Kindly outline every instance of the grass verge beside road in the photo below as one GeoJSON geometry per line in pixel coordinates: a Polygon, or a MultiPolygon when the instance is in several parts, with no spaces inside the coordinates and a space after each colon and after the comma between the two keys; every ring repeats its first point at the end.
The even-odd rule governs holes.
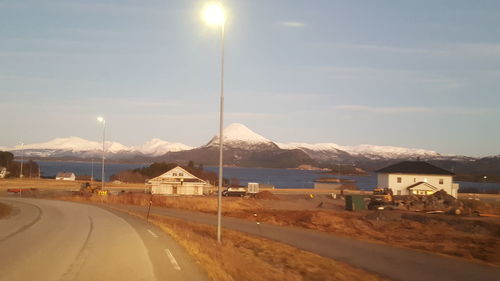
{"type": "MultiPolygon", "coordinates": [[[[320,280],[331,281],[335,280],[344,281],[364,280],[368,281],[389,280],[379,276],[334,260],[327,258],[280,243],[230,230],[223,229],[223,240],[221,245],[217,244],[215,235],[216,231],[215,227],[187,222],[182,220],[161,216],[151,215],[149,221],[157,225],[181,244],[202,266],[212,280],[223,281],[276,281],[281,280],[294,281],[304,280],[309,281],[320,280]]],[[[144,213],[125,211],[130,214],[144,218],[144,213]]],[[[123,212],[121,208],[112,207],[123,212]]]]}
{"type": "MultiPolygon", "coordinates": [[[[261,200],[250,198],[223,198],[223,215],[227,216],[279,225],[305,228],[345,236],[362,240],[458,257],[468,260],[483,262],[498,266],[500,265],[500,219],[493,218],[466,217],[443,215],[434,215],[411,212],[391,211],[364,211],[354,212],[344,211],[341,206],[337,206],[326,199],[320,208],[298,209],[300,204],[312,203],[312,201],[303,202],[299,199],[284,200],[261,200]]],[[[215,214],[216,208],[216,197],[179,197],[153,196],[153,206],[187,210],[215,214]]],[[[122,195],[110,195],[104,198],[104,203],[111,204],[130,204],[148,207],[150,196],[142,194],[124,194],[122,195]]],[[[97,196],[86,197],[72,196],[61,199],[100,203],[101,198],[97,196]]]]}

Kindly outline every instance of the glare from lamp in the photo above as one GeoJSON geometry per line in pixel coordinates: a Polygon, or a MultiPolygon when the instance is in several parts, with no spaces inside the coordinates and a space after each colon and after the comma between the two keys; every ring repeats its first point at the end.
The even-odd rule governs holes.
{"type": "Polygon", "coordinates": [[[203,10],[203,18],[206,23],[210,25],[223,25],[225,21],[226,18],[224,8],[219,4],[208,4],[203,10]]]}

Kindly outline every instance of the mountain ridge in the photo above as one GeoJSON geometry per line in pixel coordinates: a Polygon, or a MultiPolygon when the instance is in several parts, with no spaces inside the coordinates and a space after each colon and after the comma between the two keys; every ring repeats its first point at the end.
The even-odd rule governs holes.
{"type": "MultiPolygon", "coordinates": [[[[264,163],[268,161],[289,167],[294,165],[306,164],[327,165],[332,163],[396,159],[449,160],[469,160],[478,158],[456,155],[445,155],[431,150],[390,146],[385,146],[364,144],[352,146],[345,146],[334,143],[319,143],[313,144],[293,142],[287,144],[275,142],[256,133],[244,125],[237,123],[232,123],[223,130],[225,162],[231,165],[238,165],[277,166],[270,163],[264,163]],[[290,159],[286,165],[286,157],[290,159]]],[[[174,160],[181,161],[196,160],[204,164],[217,163],[216,158],[219,145],[219,135],[212,137],[207,144],[197,147],[193,147],[180,143],[173,143],[156,138],[150,140],[139,146],[126,146],[118,142],[107,141],[105,147],[106,154],[108,159],[115,159],[174,160]]],[[[88,158],[97,157],[102,154],[102,142],[91,141],[78,137],[72,136],[67,138],[58,138],[42,143],[24,145],[24,155],[28,157],[73,157],[88,158]]],[[[12,152],[16,155],[20,155],[22,146],[18,145],[13,148],[0,147],[0,150],[7,150],[12,152]]]]}

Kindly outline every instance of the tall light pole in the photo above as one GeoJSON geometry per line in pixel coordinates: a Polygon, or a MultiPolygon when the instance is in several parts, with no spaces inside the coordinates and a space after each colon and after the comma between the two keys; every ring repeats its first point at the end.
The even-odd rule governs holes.
{"type": "Polygon", "coordinates": [[[224,9],[220,4],[209,4],[204,8],[203,13],[203,18],[205,22],[209,25],[216,26],[220,26],[221,34],[221,65],[220,108],[219,133],[219,172],[218,195],[217,225],[217,242],[221,244],[221,223],[222,193],[223,169],[223,123],[224,101],[224,46],[225,32],[224,30],[226,17],[224,9]]]}
{"type": "Polygon", "coordinates": [[[91,186],[93,186],[94,169],[94,160],[92,157],[91,162],[91,180],[90,178],[91,182],[91,186]]]}
{"type": "Polygon", "coordinates": [[[21,160],[20,173],[19,177],[22,178],[23,176],[23,162],[24,158],[23,160],[24,156],[24,144],[25,143],[21,142],[21,160]]]}
{"type": "Polygon", "coordinates": [[[101,186],[101,190],[104,190],[105,172],[104,174],[105,155],[105,134],[106,122],[104,118],[103,117],[99,117],[97,118],[98,122],[99,122],[103,124],[102,143],[102,177],[101,181],[102,185],[101,186]]]}

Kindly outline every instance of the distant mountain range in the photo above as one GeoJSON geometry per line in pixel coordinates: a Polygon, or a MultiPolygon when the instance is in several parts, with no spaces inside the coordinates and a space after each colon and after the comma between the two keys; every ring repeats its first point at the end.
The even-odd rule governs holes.
{"type": "MultiPolygon", "coordinates": [[[[364,144],[355,146],[343,146],[333,143],[320,143],[316,144],[298,143],[292,143],[286,144],[274,142],[254,132],[242,124],[234,123],[224,129],[224,163],[229,166],[291,168],[304,164],[323,167],[334,166],[340,163],[345,164],[355,164],[369,169],[373,169],[398,160],[419,159],[434,162],[439,162],[447,168],[459,166],[455,163],[472,163],[480,160],[489,163],[496,162],[500,156],[481,159],[471,157],[455,155],[446,155],[430,150],[388,146],[381,146],[364,144]]],[[[215,136],[206,144],[199,147],[192,147],[179,143],[172,143],[155,138],[139,146],[126,146],[117,142],[105,142],[106,158],[110,160],[132,162],[173,161],[183,163],[191,160],[197,163],[202,163],[206,165],[214,165],[218,163],[219,136],[215,136]]],[[[102,143],[87,140],[77,137],[59,138],[43,143],[24,145],[24,153],[25,157],[46,158],[65,160],[83,160],[102,156],[102,143]]],[[[11,151],[18,157],[21,153],[21,145],[13,147],[0,147],[0,150],[11,151]]]]}

